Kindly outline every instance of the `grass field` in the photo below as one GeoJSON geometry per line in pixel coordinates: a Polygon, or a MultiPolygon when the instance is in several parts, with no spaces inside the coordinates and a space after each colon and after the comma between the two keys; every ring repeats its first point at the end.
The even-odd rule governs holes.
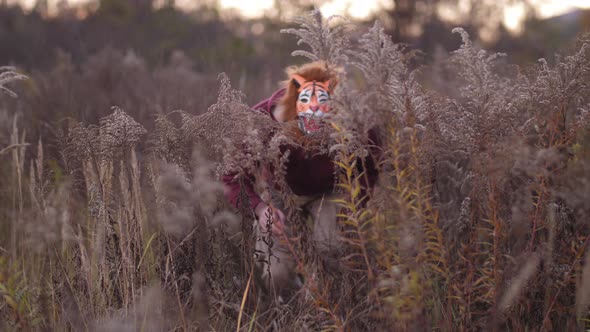
{"type": "MultiPolygon", "coordinates": [[[[96,98],[91,89],[67,84],[76,74],[65,65],[44,76],[24,77],[7,67],[0,71],[0,98],[13,100],[12,91],[24,91],[7,105],[42,105],[55,110],[53,122],[45,121],[46,114],[21,114],[18,109],[0,110],[0,330],[183,331],[343,330],[348,331],[568,331],[589,329],[590,279],[590,52],[590,35],[580,36],[576,47],[557,56],[554,64],[543,60],[521,68],[506,62],[504,56],[477,48],[463,29],[452,30],[464,41],[459,49],[425,66],[415,66],[419,52],[393,43],[378,23],[362,34],[349,23],[314,12],[295,21],[297,28],[283,31],[298,36],[305,50],[295,52],[312,60],[324,60],[344,70],[332,102],[335,113],[325,147],[337,162],[342,211],[340,219],[344,252],[336,262],[319,255],[311,240],[309,218],[295,211],[287,218],[298,236],[289,242],[305,285],[294,297],[279,300],[266,292],[255,263],[252,211],[236,211],[225,201],[219,175],[229,172],[255,173],[258,163],[273,164],[279,178],[284,161],[277,152],[286,139],[281,126],[248,109],[245,95],[234,88],[225,74],[219,77],[217,101],[204,112],[174,111],[175,100],[188,97],[197,106],[216,94],[182,65],[153,74],[162,85],[147,89],[139,84],[150,75],[133,61],[117,63],[112,54],[95,59],[78,82],[120,81],[117,92],[127,96],[127,104],[85,114],[85,99],[70,94],[85,88],[84,97],[96,98]],[[375,151],[366,144],[370,129],[378,131],[382,143],[374,157],[379,161],[380,178],[364,205],[357,159],[375,151]],[[139,112],[155,99],[172,109],[148,115],[139,112]],[[82,119],[58,117],[70,107],[78,107],[82,119]],[[183,89],[183,81],[203,87],[196,91],[183,89]]],[[[287,205],[293,199],[285,189],[280,196],[287,205]]]]}

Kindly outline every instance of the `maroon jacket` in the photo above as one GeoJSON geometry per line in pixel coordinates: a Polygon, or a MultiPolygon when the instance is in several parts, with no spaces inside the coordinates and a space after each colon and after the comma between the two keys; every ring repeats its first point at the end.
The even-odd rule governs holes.
{"type": "MultiPolygon", "coordinates": [[[[307,151],[300,147],[288,146],[280,146],[281,153],[285,153],[289,149],[290,153],[286,166],[286,182],[294,194],[304,196],[310,196],[333,192],[335,184],[335,178],[334,176],[335,166],[331,157],[327,154],[312,155],[307,151]]],[[[231,174],[222,176],[222,180],[226,187],[225,196],[233,206],[239,209],[246,202],[240,202],[240,181],[235,178],[235,174],[231,174]]],[[[285,88],[276,91],[269,99],[264,100],[252,107],[255,110],[263,112],[267,114],[274,119],[273,111],[278,102],[285,92],[285,88]]],[[[376,181],[378,173],[374,160],[370,158],[365,159],[366,172],[366,176],[364,180],[363,187],[368,188],[372,187],[376,181]]],[[[254,190],[252,184],[254,179],[250,178],[243,181],[243,189],[248,197],[250,207],[254,209],[262,200],[254,190]]],[[[372,144],[376,146],[378,142],[376,133],[372,131],[368,134],[372,144]]],[[[362,171],[362,163],[358,162],[359,171],[362,171]]]]}

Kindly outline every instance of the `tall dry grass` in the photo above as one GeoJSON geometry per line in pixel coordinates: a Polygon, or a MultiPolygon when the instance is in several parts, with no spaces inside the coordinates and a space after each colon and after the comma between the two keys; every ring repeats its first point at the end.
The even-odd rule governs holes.
{"type": "MultiPolygon", "coordinates": [[[[231,87],[228,77],[222,76],[218,99],[205,113],[195,115],[180,111],[157,115],[153,123],[141,124],[119,107],[93,125],[69,119],[50,125],[56,139],[31,142],[17,115],[11,118],[11,126],[3,126],[1,157],[0,324],[2,330],[470,330],[582,330],[588,326],[590,289],[588,262],[590,199],[590,53],[588,36],[581,36],[578,45],[551,64],[543,60],[524,69],[503,62],[503,56],[478,49],[462,29],[453,30],[462,38],[462,46],[431,70],[414,67],[416,51],[392,43],[378,23],[360,35],[349,22],[325,19],[316,11],[295,21],[301,27],[287,30],[311,49],[295,53],[343,68],[341,82],[333,98],[332,126],[311,146],[312,151],[331,154],[336,161],[343,249],[340,257],[320,256],[311,239],[311,226],[305,214],[292,208],[288,220],[295,236],[287,241],[304,284],[301,290],[290,298],[277,298],[266,292],[255,261],[265,257],[256,252],[251,210],[232,211],[223,199],[223,188],[216,179],[223,173],[258,174],[260,164],[271,164],[279,180],[287,157],[279,154],[281,144],[295,144],[280,125],[247,107],[244,95],[231,87]],[[373,191],[362,190],[365,175],[356,164],[370,154],[378,163],[380,177],[373,191]],[[371,130],[379,134],[379,146],[368,144],[371,130]],[[425,81],[424,72],[446,75],[425,81]],[[444,79],[445,87],[426,88],[444,79]]],[[[280,197],[286,207],[294,206],[293,197],[284,182],[279,181],[280,197]]]]}

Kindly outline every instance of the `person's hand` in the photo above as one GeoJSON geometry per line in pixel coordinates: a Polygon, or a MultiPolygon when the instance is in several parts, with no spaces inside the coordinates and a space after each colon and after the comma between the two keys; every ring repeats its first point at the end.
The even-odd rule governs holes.
{"type": "Polygon", "coordinates": [[[259,225],[264,232],[268,229],[268,223],[271,223],[271,230],[273,235],[277,236],[282,235],[285,229],[285,217],[283,212],[279,209],[275,208],[271,205],[267,205],[266,203],[259,203],[255,210],[259,225]]]}

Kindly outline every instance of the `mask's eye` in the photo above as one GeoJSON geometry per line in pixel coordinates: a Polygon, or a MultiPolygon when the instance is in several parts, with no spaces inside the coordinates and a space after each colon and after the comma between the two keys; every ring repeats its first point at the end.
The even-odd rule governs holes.
{"type": "Polygon", "coordinates": [[[308,90],[304,91],[303,91],[299,94],[298,101],[305,104],[309,103],[310,99],[310,91],[306,91],[308,90]]]}
{"type": "Polygon", "coordinates": [[[326,91],[322,90],[319,90],[317,91],[318,103],[322,104],[328,102],[329,100],[329,95],[326,91]]]}

